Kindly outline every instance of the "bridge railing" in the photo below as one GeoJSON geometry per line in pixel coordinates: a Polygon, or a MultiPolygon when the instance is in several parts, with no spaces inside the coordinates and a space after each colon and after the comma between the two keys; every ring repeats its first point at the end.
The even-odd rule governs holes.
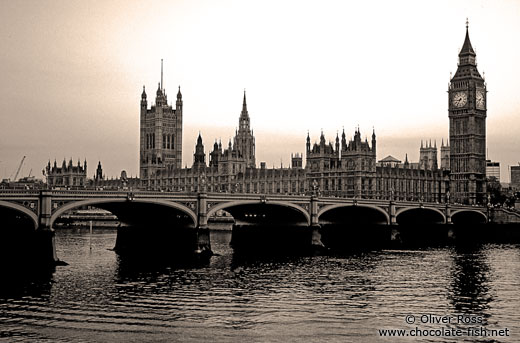
{"type": "MultiPolygon", "coordinates": [[[[197,197],[199,193],[195,192],[176,192],[162,191],[140,190],[97,190],[93,189],[75,190],[39,190],[5,189],[0,189],[0,197],[39,196],[40,192],[44,192],[57,197],[63,196],[68,197],[73,196],[84,197],[94,197],[98,196],[105,197],[109,196],[120,197],[124,197],[130,194],[134,197],[149,197],[172,198],[193,198],[197,197]]],[[[229,192],[206,192],[207,197],[218,200],[230,199],[253,200],[261,199],[272,200],[277,200],[310,201],[311,195],[285,194],[247,193],[229,192]]],[[[356,197],[351,198],[334,196],[319,196],[320,202],[337,202],[339,199],[347,202],[382,204],[390,203],[390,199],[372,199],[356,197]]],[[[414,207],[420,205],[427,207],[438,207],[445,206],[447,203],[420,201],[393,201],[400,206],[407,206],[414,207]]],[[[450,205],[454,208],[466,209],[470,208],[479,209],[485,208],[487,206],[467,205],[451,203],[450,205]]]]}

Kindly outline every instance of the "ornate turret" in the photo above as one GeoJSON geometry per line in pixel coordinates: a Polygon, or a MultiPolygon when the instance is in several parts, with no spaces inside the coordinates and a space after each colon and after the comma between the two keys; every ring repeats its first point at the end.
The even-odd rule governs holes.
{"type": "Polygon", "coordinates": [[[196,168],[206,167],[205,157],[204,146],[202,140],[202,138],[200,133],[200,131],[197,139],[197,143],[195,149],[194,158],[194,162],[193,167],[196,168]]]}
{"type": "Polygon", "coordinates": [[[250,127],[250,119],[247,108],[246,95],[245,89],[244,91],[242,109],[241,113],[239,117],[239,125],[234,138],[234,147],[237,151],[237,155],[243,158],[247,168],[256,168],[255,155],[255,139],[252,131],[250,127]]]}
{"type": "Polygon", "coordinates": [[[373,129],[372,140],[372,151],[374,155],[375,157],[376,155],[376,138],[375,129],[373,129]]]}
{"type": "Polygon", "coordinates": [[[342,133],[342,138],[341,143],[342,147],[341,150],[344,151],[347,149],[347,145],[345,132],[344,127],[342,133]]]}
{"type": "Polygon", "coordinates": [[[98,181],[103,179],[103,172],[102,168],[101,163],[102,162],[98,161],[98,165],[96,171],[95,180],[98,181]]]}

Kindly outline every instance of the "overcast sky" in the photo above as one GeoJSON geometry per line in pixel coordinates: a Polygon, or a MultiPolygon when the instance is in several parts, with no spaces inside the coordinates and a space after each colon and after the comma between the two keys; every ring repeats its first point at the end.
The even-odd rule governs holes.
{"type": "Polygon", "coordinates": [[[421,139],[444,140],[448,137],[448,84],[451,73],[456,71],[458,54],[464,39],[467,17],[471,41],[476,51],[479,72],[484,72],[488,87],[487,145],[490,159],[501,162],[502,181],[509,181],[508,166],[519,162],[520,102],[520,1],[279,1],[21,1],[0,1],[0,178],[11,177],[23,156],[27,156],[21,176],[31,172],[39,177],[48,160],[87,159],[91,178],[100,159],[108,176],[118,176],[123,169],[135,176],[138,172],[139,130],[139,105],[142,86],[146,86],[150,106],[160,79],[160,60],[164,58],[164,83],[170,102],[175,100],[176,88],[181,85],[184,103],[183,165],[191,165],[196,137],[200,130],[208,153],[216,137],[225,143],[234,135],[241,109],[243,88],[247,90],[248,109],[256,138],[257,163],[265,160],[269,166],[289,165],[290,153],[304,152],[306,134],[310,131],[312,141],[318,140],[321,128],[330,141],[344,127],[349,138],[359,124],[362,136],[370,135],[374,126],[378,140],[378,160],[390,154],[400,159],[418,160],[421,139]]]}

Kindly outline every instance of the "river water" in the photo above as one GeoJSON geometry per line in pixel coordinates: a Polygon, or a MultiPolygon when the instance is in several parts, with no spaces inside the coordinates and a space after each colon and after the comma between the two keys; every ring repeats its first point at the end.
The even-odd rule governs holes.
{"type": "Polygon", "coordinates": [[[231,232],[213,231],[211,235],[213,251],[217,253],[206,266],[135,266],[119,258],[111,249],[115,245],[116,231],[108,229],[97,229],[91,236],[87,230],[63,229],[56,232],[57,254],[70,265],[56,268],[54,273],[21,284],[16,290],[0,294],[0,341],[11,342],[141,342],[188,341],[205,342],[378,342],[422,341],[427,342],[520,342],[520,245],[485,244],[468,247],[449,246],[414,250],[377,250],[343,256],[327,256],[248,259],[237,258],[229,246],[231,232]],[[467,337],[468,327],[502,330],[509,329],[507,337],[467,337]],[[422,330],[421,338],[381,337],[381,329],[422,330]],[[431,337],[440,330],[461,329],[463,337],[431,337]],[[476,319],[477,325],[456,321],[459,314],[462,321],[476,319]]]}

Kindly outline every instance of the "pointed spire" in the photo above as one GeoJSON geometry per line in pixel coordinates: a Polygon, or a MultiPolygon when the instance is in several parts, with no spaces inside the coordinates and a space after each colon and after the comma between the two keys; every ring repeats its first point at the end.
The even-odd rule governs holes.
{"type": "Polygon", "coordinates": [[[164,86],[163,81],[163,59],[161,59],[161,80],[160,87],[162,90],[164,86]]]}
{"type": "Polygon", "coordinates": [[[242,115],[247,115],[248,112],[247,111],[246,93],[246,92],[245,88],[244,91],[243,102],[242,115]]]}
{"type": "Polygon", "coordinates": [[[462,49],[461,50],[459,54],[459,56],[467,54],[470,54],[475,56],[476,54],[472,47],[469,36],[469,22],[467,18],[466,23],[466,34],[462,49]]]}
{"type": "Polygon", "coordinates": [[[423,147],[423,140],[421,140],[421,150],[423,147]]]}
{"type": "Polygon", "coordinates": [[[434,148],[437,148],[436,141],[435,139],[434,144],[434,148]]]}
{"type": "Polygon", "coordinates": [[[444,141],[442,137],[441,146],[442,147],[444,147],[444,141]]]}

